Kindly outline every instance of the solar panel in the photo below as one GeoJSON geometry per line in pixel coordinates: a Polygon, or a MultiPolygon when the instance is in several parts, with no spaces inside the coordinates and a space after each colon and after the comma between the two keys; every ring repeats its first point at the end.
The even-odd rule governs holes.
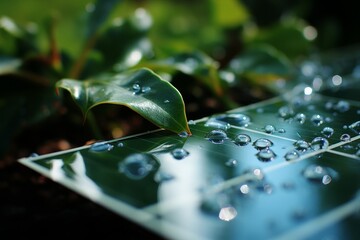
{"type": "Polygon", "coordinates": [[[271,99],[200,119],[189,121],[192,136],[182,136],[162,129],[108,141],[100,141],[90,145],[55,153],[19,159],[19,162],[103,207],[166,239],[355,239],[360,233],[360,128],[359,65],[355,53],[338,57],[325,58],[320,65],[309,61],[300,66],[301,75],[294,85],[283,86],[289,90],[271,99]]]}

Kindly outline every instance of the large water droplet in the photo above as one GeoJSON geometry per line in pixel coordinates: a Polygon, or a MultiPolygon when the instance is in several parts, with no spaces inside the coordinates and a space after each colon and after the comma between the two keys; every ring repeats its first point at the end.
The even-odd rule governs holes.
{"type": "Polygon", "coordinates": [[[133,84],[132,86],[133,94],[137,94],[141,93],[141,86],[140,85],[136,83],[137,84],[133,84]]]}
{"type": "Polygon", "coordinates": [[[215,128],[218,129],[227,130],[232,126],[229,123],[222,121],[219,120],[214,118],[210,118],[210,119],[206,121],[204,125],[207,127],[215,128]]]}
{"type": "Polygon", "coordinates": [[[106,142],[102,141],[98,142],[96,142],[92,144],[89,150],[93,152],[104,152],[112,150],[114,146],[106,142]]]}
{"type": "Polygon", "coordinates": [[[254,147],[258,150],[259,150],[271,147],[273,144],[273,142],[268,139],[264,138],[260,138],[256,140],[253,144],[254,147]]]}
{"type": "Polygon", "coordinates": [[[147,86],[143,86],[143,88],[140,84],[136,83],[132,85],[132,90],[134,95],[137,95],[143,93],[147,93],[151,91],[151,87],[147,86]]]}
{"type": "Polygon", "coordinates": [[[211,131],[205,136],[206,139],[215,144],[221,144],[227,139],[228,139],[226,132],[220,129],[216,129],[211,131]]]}
{"type": "Polygon", "coordinates": [[[334,129],[330,127],[325,127],[321,132],[324,136],[328,138],[332,136],[334,132],[334,129]]]}
{"type": "Polygon", "coordinates": [[[340,140],[346,142],[351,140],[351,136],[348,134],[343,134],[340,136],[340,140]]]}
{"type": "Polygon", "coordinates": [[[360,121],[357,121],[355,122],[350,125],[349,124],[349,129],[350,129],[356,133],[356,134],[360,134],[360,121]]]}
{"type": "Polygon", "coordinates": [[[264,131],[269,134],[270,134],[274,133],[276,129],[275,128],[273,125],[269,124],[267,124],[266,126],[265,124],[264,131]]]}
{"type": "Polygon", "coordinates": [[[177,148],[173,150],[172,151],[171,153],[174,158],[180,160],[184,158],[189,155],[189,152],[182,148],[177,148]]]}
{"type": "Polygon", "coordinates": [[[303,140],[297,140],[294,144],[294,145],[296,149],[297,150],[303,152],[307,151],[310,147],[310,144],[307,142],[303,140]]]}
{"type": "Polygon", "coordinates": [[[316,151],[318,150],[325,149],[329,146],[329,144],[328,140],[322,137],[316,137],[312,140],[311,144],[310,144],[312,149],[316,151]]]}
{"type": "Polygon", "coordinates": [[[311,118],[311,122],[316,126],[320,126],[322,123],[323,125],[324,119],[321,115],[317,114],[313,115],[311,118]]]}
{"type": "Polygon", "coordinates": [[[263,148],[265,149],[261,149],[256,155],[259,160],[265,162],[272,161],[276,156],[276,155],[272,150],[268,148],[263,148]]]}
{"type": "Polygon", "coordinates": [[[237,215],[237,212],[235,208],[230,206],[229,207],[225,207],[221,208],[220,212],[219,213],[219,219],[225,221],[230,221],[234,219],[237,215]]]}
{"type": "Polygon", "coordinates": [[[185,138],[189,137],[189,134],[185,131],[181,132],[177,135],[182,138],[185,138]]]}
{"type": "Polygon", "coordinates": [[[244,146],[250,143],[251,141],[251,139],[249,135],[245,134],[239,134],[234,138],[234,142],[236,145],[243,146],[244,146]]]}
{"type": "Polygon", "coordinates": [[[123,173],[128,177],[131,179],[138,180],[142,179],[148,175],[154,168],[154,161],[149,155],[137,153],[133,153],[135,154],[128,155],[118,166],[118,170],[122,173],[123,173]]]}
{"type": "Polygon", "coordinates": [[[334,106],[334,110],[335,110],[339,112],[345,112],[349,110],[350,108],[350,106],[349,102],[342,100],[341,100],[334,106]]]}
{"type": "Polygon", "coordinates": [[[242,127],[246,127],[249,125],[250,121],[250,117],[244,114],[238,113],[234,113],[230,114],[225,114],[214,117],[219,121],[225,122],[230,124],[242,127]]]}
{"type": "Polygon", "coordinates": [[[300,153],[296,150],[292,150],[288,151],[285,155],[286,156],[284,156],[287,161],[291,161],[296,159],[300,157],[300,153]]]}
{"type": "Polygon", "coordinates": [[[279,108],[278,113],[281,118],[286,118],[284,119],[292,117],[294,114],[294,109],[293,111],[292,107],[286,106],[282,106],[284,107],[279,108]]]}
{"type": "Polygon", "coordinates": [[[295,116],[295,120],[301,124],[303,124],[306,120],[306,115],[303,113],[297,113],[295,116]]]}
{"type": "Polygon", "coordinates": [[[303,172],[304,177],[305,177],[309,180],[321,183],[325,185],[329,184],[333,179],[337,177],[337,172],[331,168],[325,167],[318,165],[312,164],[314,165],[309,165],[308,168],[307,166],[303,172]]]}

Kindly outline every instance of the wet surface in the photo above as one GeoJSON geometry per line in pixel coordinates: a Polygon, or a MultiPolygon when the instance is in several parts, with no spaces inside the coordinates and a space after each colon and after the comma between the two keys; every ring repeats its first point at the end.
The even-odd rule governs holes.
{"type": "Polygon", "coordinates": [[[327,229],[335,236],[345,239],[353,239],[358,230],[353,226],[360,223],[357,213],[360,208],[360,177],[359,132],[358,128],[360,101],[341,99],[314,93],[308,95],[303,91],[294,91],[289,94],[222,114],[190,123],[192,136],[180,136],[164,130],[160,130],[106,142],[98,142],[90,146],[52,154],[21,159],[22,163],[100,205],[152,231],[162,237],[174,239],[197,239],[284,238],[290,237],[316,239],[327,229]]]}

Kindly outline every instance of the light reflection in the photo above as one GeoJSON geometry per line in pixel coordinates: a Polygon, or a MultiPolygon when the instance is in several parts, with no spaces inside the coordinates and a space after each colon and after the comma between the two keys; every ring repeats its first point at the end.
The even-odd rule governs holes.
{"type": "Polygon", "coordinates": [[[306,39],[310,41],[314,40],[314,38],[315,40],[318,34],[316,29],[312,26],[306,26],[303,30],[303,34],[306,39]]]}
{"type": "Polygon", "coordinates": [[[128,58],[127,59],[127,63],[131,66],[136,64],[141,60],[142,56],[142,55],[141,51],[137,50],[135,50],[130,53],[128,58]]]}
{"type": "Polygon", "coordinates": [[[304,90],[304,94],[307,95],[311,95],[313,91],[314,90],[310,87],[305,87],[304,90]]]}
{"type": "Polygon", "coordinates": [[[342,77],[338,75],[334,75],[332,78],[332,81],[333,85],[338,86],[342,84],[342,77]]]}
{"type": "Polygon", "coordinates": [[[319,77],[315,77],[313,80],[312,85],[313,89],[317,91],[321,89],[319,88],[321,88],[323,84],[323,80],[319,77]]]}
{"type": "Polygon", "coordinates": [[[220,212],[219,213],[219,219],[225,221],[230,221],[234,219],[237,215],[237,212],[235,208],[230,206],[226,207],[221,208],[220,212]]]}

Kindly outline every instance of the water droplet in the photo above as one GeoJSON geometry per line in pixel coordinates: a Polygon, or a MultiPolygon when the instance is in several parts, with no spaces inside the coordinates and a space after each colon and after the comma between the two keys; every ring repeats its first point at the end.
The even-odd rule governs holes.
{"type": "Polygon", "coordinates": [[[160,171],[156,172],[156,173],[154,177],[154,181],[158,183],[164,183],[162,182],[173,180],[175,177],[173,175],[163,172],[160,171]]]}
{"type": "Polygon", "coordinates": [[[31,153],[29,157],[30,158],[38,157],[40,155],[36,153],[31,153]]]}
{"type": "Polygon", "coordinates": [[[182,138],[185,138],[189,137],[189,134],[185,131],[181,132],[177,135],[182,138]]]}
{"type": "Polygon", "coordinates": [[[238,163],[239,162],[235,159],[230,159],[226,161],[225,165],[231,167],[233,167],[237,165],[238,163]]]}
{"type": "Polygon", "coordinates": [[[193,120],[189,120],[188,123],[190,125],[196,125],[196,122],[193,120]]]}
{"type": "Polygon", "coordinates": [[[346,142],[351,140],[351,136],[348,134],[342,134],[340,138],[340,140],[346,142]]]}
{"type": "Polygon", "coordinates": [[[324,136],[328,138],[332,136],[334,132],[334,129],[330,127],[325,127],[321,132],[324,136]]]}
{"type": "Polygon", "coordinates": [[[321,183],[325,185],[329,184],[332,180],[333,179],[337,177],[337,172],[331,168],[325,167],[318,165],[312,164],[314,165],[310,165],[304,169],[303,174],[303,176],[307,178],[309,180],[321,183]]]}
{"type": "Polygon", "coordinates": [[[341,100],[334,106],[334,110],[335,110],[339,112],[345,112],[349,110],[350,108],[350,106],[349,102],[342,100],[341,100]]]}
{"type": "Polygon", "coordinates": [[[286,130],[283,128],[279,128],[278,131],[278,133],[286,133],[286,130]]]}
{"type": "Polygon", "coordinates": [[[264,131],[269,134],[271,134],[275,132],[275,127],[272,125],[269,124],[264,127],[264,131]]]}
{"type": "Polygon", "coordinates": [[[255,180],[259,181],[264,179],[264,174],[262,170],[258,168],[254,168],[256,169],[247,170],[243,173],[246,174],[250,174],[254,179],[255,180]]]}
{"type": "Polygon", "coordinates": [[[210,118],[209,121],[208,119],[204,125],[207,127],[215,128],[224,130],[228,130],[231,126],[230,124],[216,119],[214,118],[210,118]]]}
{"type": "Polygon", "coordinates": [[[141,92],[143,93],[147,93],[151,91],[151,87],[147,86],[145,86],[141,88],[141,92]]]}
{"type": "Polygon", "coordinates": [[[244,114],[238,113],[233,113],[231,114],[226,114],[220,115],[215,117],[216,120],[228,123],[232,125],[234,125],[242,127],[246,127],[249,125],[250,121],[250,117],[244,114]]]}
{"type": "Polygon", "coordinates": [[[296,159],[300,157],[300,153],[296,150],[292,150],[288,151],[285,155],[286,156],[284,156],[287,161],[291,161],[296,159]]]}
{"type": "Polygon", "coordinates": [[[217,129],[210,131],[205,137],[206,139],[215,144],[221,144],[227,139],[228,139],[227,135],[223,130],[219,129],[217,129]]]}
{"type": "Polygon", "coordinates": [[[307,142],[303,140],[297,140],[294,144],[294,145],[296,149],[297,150],[303,152],[307,151],[310,147],[310,144],[307,142]]]}
{"type": "Polygon", "coordinates": [[[219,219],[223,221],[230,221],[234,219],[237,215],[237,212],[235,208],[230,206],[231,207],[225,207],[221,208],[220,212],[219,213],[219,219]]]}
{"type": "Polygon", "coordinates": [[[360,121],[356,121],[358,122],[355,122],[350,125],[349,124],[349,128],[357,134],[360,134],[360,121]]]}
{"type": "Polygon", "coordinates": [[[133,84],[132,88],[133,92],[133,94],[137,94],[141,93],[141,86],[140,85],[136,83],[137,84],[133,84]]]}
{"type": "Polygon", "coordinates": [[[239,189],[242,194],[249,194],[250,192],[250,188],[248,184],[245,184],[241,185],[239,189]]]}
{"type": "Polygon", "coordinates": [[[316,126],[320,126],[322,123],[323,125],[324,119],[321,115],[317,114],[313,115],[311,118],[311,122],[316,126]]]}
{"type": "Polygon", "coordinates": [[[149,155],[137,153],[135,153],[127,156],[118,166],[118,170],[122,173],[123,173],[128,177],[135,180],[139,180],[144,178],[145,177],[154,169],[154,161],[149,155]]]}
{"type": "Polygon", "coordinates": [[[117,145],[117,147],[124,147],[126,145],[122,142],[119,142],[117,145]]]}
{"type": "Polygon", "coordinates": [[[272,150],[268,148],[263,148],[265,149],[261,149],[256,155],[259,160],[265,162],[272,161],[276,156],[276,155],[272,150]]]}
{"type": "Polygon", "coordinates": [[[281,118],[289,118],[293,116],[294,114],[294,112],[292,108],[288,106],[284,106],[280,108],[279,107],[278,113],[281,118]]]}
{"type": "Polygon", "coordinates": [[[256,184],[256,189],[261,192],[268,194],[271,194],[273,190],[273,188],[270,184],[266,183],[260,183],[256,184]]]}
{"type": "Polygon", "coordinates": [[[311,144],[310,144],[312,149],[316,151],[318,150],[325,149],[329,146],[329,144],[328,140],[322,137],[316,137],[312,140],[311,144]]]}
{"type": "Polygon", "coordinates": [[[184,158],[189,155],[189,152],[182,148],[177,148],[173,150],[172,151],[171,153],[172,155],[175,159],[180,160],[184,158]]]}
{"type": "Polygon", "coordinates": [[[134,95],[137,95],[143,93],[147,93],[151,91],[151,87],[147,86],[142,87],[142,86],[139,85],[141,84],[136,83],[132,85],[132,90],[134,95]]]}
{"type": "Polygon", "coordinates": [[[112,150],[114,146],[104,141],[99,141],[101,142],[96,142],[92,144],[89,150],[95,152],[104,152],[112,150]]]}
{"type": "Polygon", "coordinates": [[[254,147],[258,150],[259,150],[271,147],[273,144],[273,142],[265,138],[260,138],[256,140],[253,144],[254,147]]]}
{"type": "Polygon", "coordinates": [[[250,143],[251,141],[251,139],[249,135],[245,134],[239,134],[234,138],[234,142],[236,145],[243,146],[244,146],[250,143]]]}

